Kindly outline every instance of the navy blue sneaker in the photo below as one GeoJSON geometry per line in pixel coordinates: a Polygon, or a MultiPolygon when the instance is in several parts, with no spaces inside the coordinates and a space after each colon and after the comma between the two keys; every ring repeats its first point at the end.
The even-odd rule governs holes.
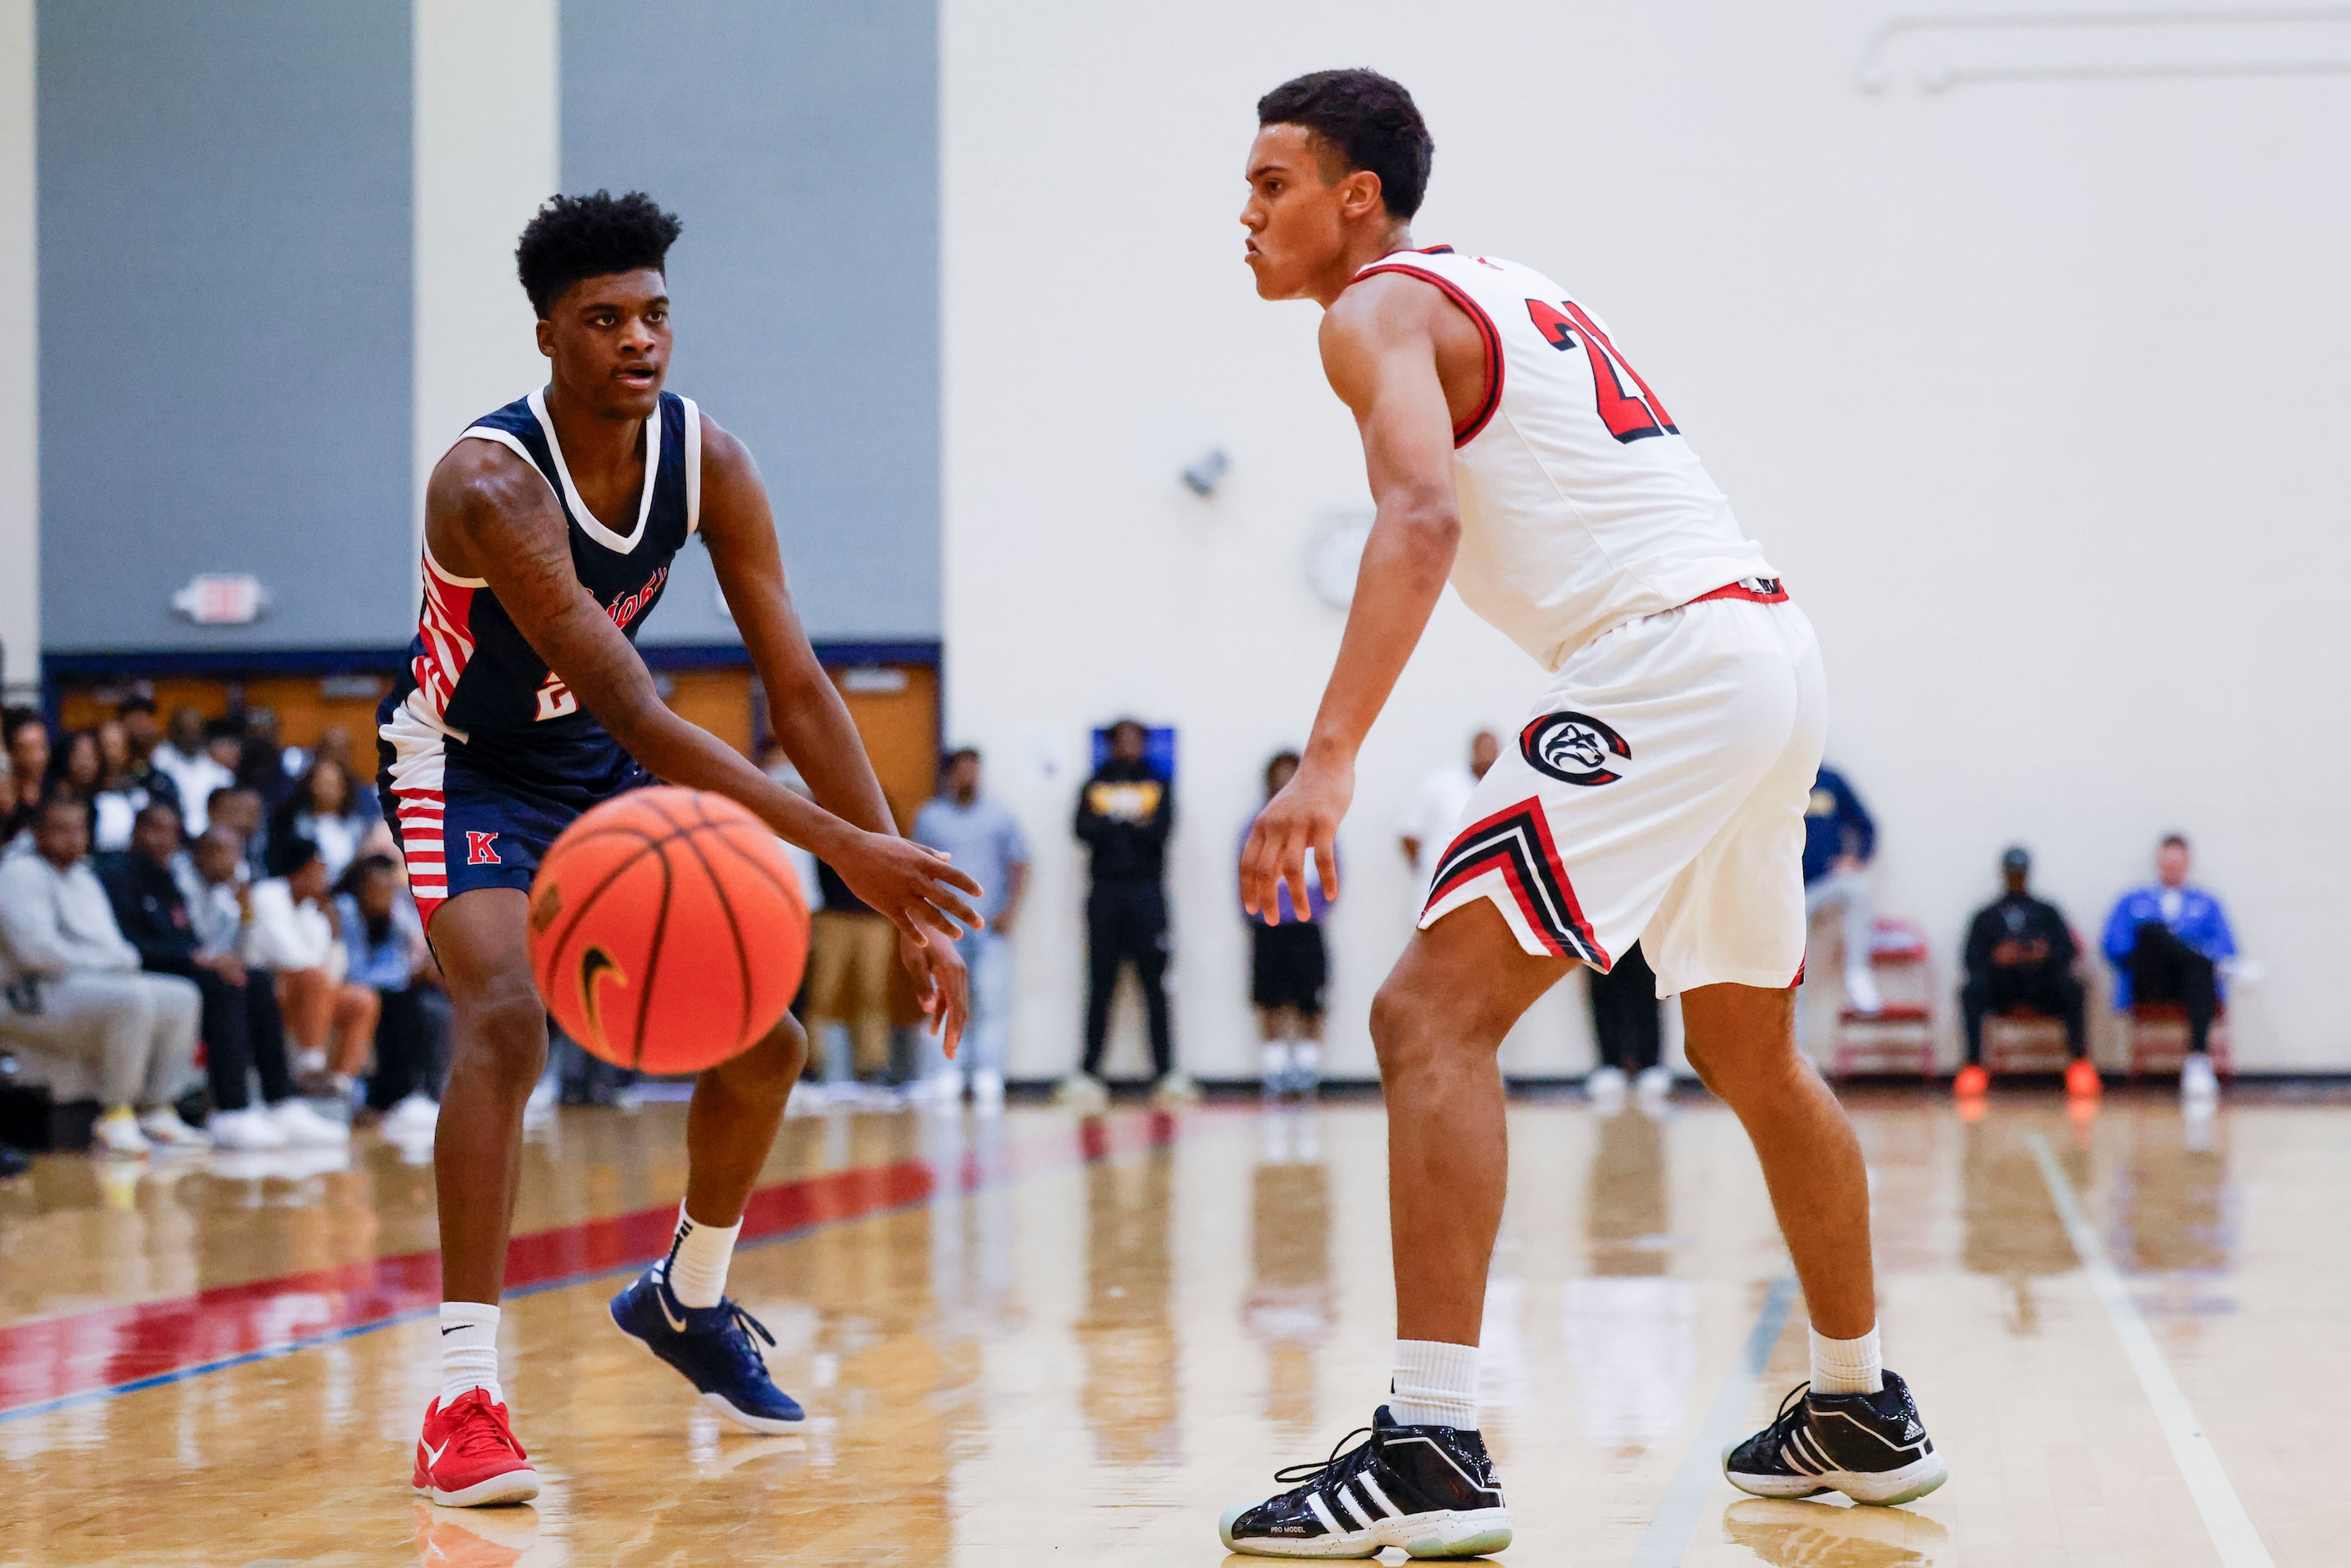
{"type": "Polygon", "coordinates": [[[617,1325],[687,1378],[700,1392],[704,1403],[747,1428],[763,1433],[789,1433],[798,1430],[804,1418],[803,1407],[774,1385],[753,1335],[771,1346],[777,1342],[765,1327],[729,1298],[707,1309],[686,1308],[670,1291],[661,1267],[656,1264],[612,1299],[609,1308],[617,1325]]]}

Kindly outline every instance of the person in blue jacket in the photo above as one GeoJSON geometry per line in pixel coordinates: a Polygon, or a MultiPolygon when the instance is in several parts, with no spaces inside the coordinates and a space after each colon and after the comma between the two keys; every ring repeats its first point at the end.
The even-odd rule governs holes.
{"type": "Polygon", "coordinates": [[[1869,1015],[1881,1011],[1883,1004],[1871,972],[1870,958],[1875,921],[1865,868],[1875,852],[1876,831],[1873,819],[1844,779],[1824,765],[1819,770],[1807,804],[1802,866],[1808,920],[1824,908],[1837,908],[1842,915],[1845,1002],[1853,1010],[1869,1015]]]}
{"type": "Polygon", "coordinates": [[[2141,1003],[2169,1002],[2184,1007],[2189,1027],[2189,1053],[2182,1067],[2182,1093],[2208,1098],[2218,1092],[2209,1055],[2209,1036],[2222,990],[2217,965],[2238,951],[2221,904],[2209,893],[2187,884],[2190,851],[2183,835],[2166,835],[2158,848],[2156,883],[2126,891],[2116,903],[2105,926],[2101,948],[2116,970],[2115,1004],[2124,1012],[2141,1003]]]}

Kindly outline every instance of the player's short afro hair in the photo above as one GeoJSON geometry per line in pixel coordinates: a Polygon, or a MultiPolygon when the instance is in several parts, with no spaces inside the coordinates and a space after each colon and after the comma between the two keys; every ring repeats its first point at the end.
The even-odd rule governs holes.
{"type": "Polygon", "coordinates": [[[1409,92],[1398,83],[1367,68],[1317,71],[1290,79],[1262,97],[1257,105],[1260,126],[1292,123],[1310,131],[1354,169],[1379,175],[1384,207],[1398,220],[1410,220],[1423,203],[1433,158],[1433,140],[1409,92]]]}
{"type": "Polygon", "coordinates": [[[604,189],[584,196],[556,195],[545,203],[522,232],[516,252],[518,277],[538,315],[544,319],[564,290],[585,278],[664,267],[666,253],[682,231],[682,222],[639,191],[615,198],[604,189]]]}

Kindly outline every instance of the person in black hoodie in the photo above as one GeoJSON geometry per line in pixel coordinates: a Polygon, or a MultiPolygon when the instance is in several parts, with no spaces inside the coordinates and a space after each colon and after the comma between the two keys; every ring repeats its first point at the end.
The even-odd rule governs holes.
{"type": "Polygon", "coordinates": [[[1080,791],[1074,831],[1091,852],[1092,883],[1087,907],[1089,957],[1085,1050],[1081,1070],[1063,1085],[1064,1099],[1099,1104],[1104,1092],[1099,1075],[1120,968],[1132,963],[1142,988],[1158,1097],[1176,1101],[1193,1097],[1189,1083],[1175,1069],[1164,977],[1170,955],[1164,882],[1165,849],[1174,819],[1172,786],[1144,758],[1146,734],[1141,724],[1127,718],[1111,727],[1110,755],[1080,791]]]}
{"type": "Polygon", "coordinates": [[[1960,993],[1967,1061],[1954,1085],[1961,1097],[1984,1093],[1989,1078],[1981,1065],[1984,1018],[2021,1005],[2063,1021],[2072,1061],[2066,1078],[2070,1095],[2093,1096],[2100,1091],[2095,1067],[2087,1061],[2085,987],[2074,969],[2079,948],[2063,912],[2029,892],[2031,856],[2022,846],[2011,846],[2001,856],[2004,894],[1972,916],[1964,950],[1965,983],[1960,993]]]}

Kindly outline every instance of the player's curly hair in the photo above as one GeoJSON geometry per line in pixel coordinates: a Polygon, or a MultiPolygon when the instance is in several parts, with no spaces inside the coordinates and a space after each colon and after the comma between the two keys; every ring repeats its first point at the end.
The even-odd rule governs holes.
{"type": "Polygon", "coordinates": [[[1260,126],[1296,123],[1344,159],[1351,171],[1367,171],[1379,176],[1384,204],[1395,219],[1409,220],[1422,204],[1433,160],[1434,141],[1409,92],[1397,82],[1367,68],[1317,71],[1293,78],[1263,96],[1257,105],[1260,126]]]}
{"type": "Polygon", "coordinates": [[[683,231],[681,221],[640,191],[616,197],[601,189],[586,196],[556,195],[544,204],[522,233],[516,252],[518,277],[538,315],[544,319],[563,292],[581,279],[641,269],[663,269],[668,249],[683,231]]]}

